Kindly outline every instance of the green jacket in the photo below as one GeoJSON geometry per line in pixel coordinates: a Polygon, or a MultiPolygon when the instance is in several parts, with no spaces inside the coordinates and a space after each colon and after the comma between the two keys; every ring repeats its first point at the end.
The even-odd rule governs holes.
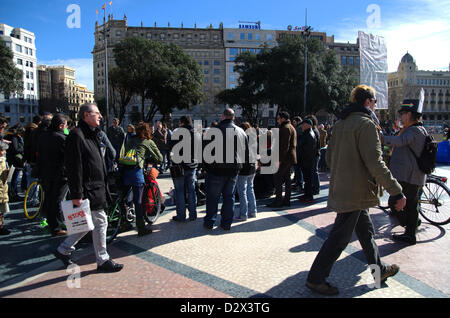
{"type": "Polygon", "coordinates": [[[126,144],[122,147],[121,154],[126,153],[129,149],[136,148],[136,153],[138,160],[138,164],[140,168],[143,168],[146,160],[150,162],[150,163],[154,163],[158,164],[162,162],[163,158],[158,148],[155,143],[151,140],[145,139],[141,139],[135,135],[134,137],[130,138],[126,144]]]}
{"type": "Polygon", "coordinates": [[[333,128],[330,141],[326,153],[326,160],[330,170],[330,181],[328,201],[328,207],[338,213],[367,209],[379,205],[379,198],[381,194],[381,185],[392,196],[396,196],[402,193],[402,187],[393,177],[382,159],[381,145],[376,126],[368,113],[363,106],[351,105],[344,112],[342,120],[338,121],[333,128]]]}

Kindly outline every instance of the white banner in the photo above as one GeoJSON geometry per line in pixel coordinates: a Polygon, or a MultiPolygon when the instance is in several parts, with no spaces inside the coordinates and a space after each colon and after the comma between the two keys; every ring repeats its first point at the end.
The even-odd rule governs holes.
{"type": "Polygon", "coordinates": [[[365,33],[359,30],[358,34],[360,50],[360,83],[373,87],[376,91],[377,105],[377,109],[388,109],[388,75],[387,52],[385,40],[383,37],[365,33]]]}

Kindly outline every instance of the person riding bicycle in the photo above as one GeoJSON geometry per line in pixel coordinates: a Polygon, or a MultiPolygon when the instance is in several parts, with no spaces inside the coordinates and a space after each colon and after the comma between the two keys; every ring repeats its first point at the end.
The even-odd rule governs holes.
{"type": "Polygon", "coordinates": [[[136,220],[136,225],[138,232],[138,236],[142,236],[152,233],[151,229],[145,228],[144,214],[142,202],[143,192],[145,182],[143,169],[144,169],[146,161],[157,164],[161,163],[163,159],[161,154],[156,145],[151,139],[151,132],[148,123],[140,122],[136,128],[136,135],[130,138],[123,147],[119,159],[119,164],[121,158],[131,150],[135,150],[136,161],[137,161],[135,165],[120,165],[120,169],[122,174],[123,184],[127,191],[131,186],[133,194],[133,201],[135,206],[136,220]]]}
{"type": "Polygon", "coordinates": [[[407,199],[405,208],[401,212],[396,212],[392,209],[392,215],[397,217],[401,225],[406,227],[405,233],[400,235],[393,235],[393,239],[411,244],[416,244],[416,230],[419,223],[419,204],[420,190],[425,183],[426,179],[426,174],[422,172],[419,168],[415,157],[420,156],[424,146],[427,133],[421,121],[422,113],[418,108],[419,104],[419,100],[408,99],[403,101],[399,111],[403,127],[397,136],[382,136],[386,145],[394,147],[390,161],[390,169],[392,174],[399,182],[403,188],[403,192],[407,199]]]}

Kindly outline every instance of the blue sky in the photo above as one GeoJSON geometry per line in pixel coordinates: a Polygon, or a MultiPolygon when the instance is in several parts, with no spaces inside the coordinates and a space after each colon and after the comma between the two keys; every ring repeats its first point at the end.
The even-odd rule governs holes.
{"type": "Polygon", "coordinates": [[[110,7],[107,1],[87,0],[60,0],[42,1],[20,0],[0,0],[0,22],[16,27],[21,27],[35,33],[38,63],[49,64],[65,64],[76,68],[77,82],[85,84],[92,89],[92,51],[94,44],[94,27],[97,18],[101,22],[103,18],[102,4],[106,2],[107,13],[113,12],[115,19],[122,18],[126,13],[129,26],[139,26],[142,20],[144,26],[153,26],[155,21],[158,26],[167,26],[168,22],[174,27],[179,27],[183,21],[184,27],[193,27],[195,22],[199,28],[212,24],[216,28],[222,21],[225,27],[237,27],[240,21],[260,21],[263,29],[286,29],[288,25],[303,25],[305,21],[305,9],[308,8],[308,23],[316,30],[335,36],[335,41],[348,41],[355,43],[359,30],[386,37],[389,71],[395,71],[402,56],[408,51],[415,59],[419,69],[430,70],[448,70],[450,61],[450,0],[369,0],[332,1],[324,0],[309,1],[287,0],[282,1],[266,0],[229,0],[225,1],[209,0],[146,0],[113,0],[110,7]],[[67,7],[72,4],[80,6],[81,28],[68,28],[67,21],[72,12],[67,12],[67,7]],[[371,19],[379,11],[379,20],[371,19]],[[97,17],[96,8],[99,13],[97,17]]]}

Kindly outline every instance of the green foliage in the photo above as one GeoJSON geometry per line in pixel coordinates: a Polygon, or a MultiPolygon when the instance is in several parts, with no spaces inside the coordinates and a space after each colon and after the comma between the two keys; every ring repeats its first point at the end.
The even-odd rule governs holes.
{"type": "MultiPolygon", "coordinates": [[[[236,88],[223,91],[216,96],[221,101],[230,105],[238,105],[242,107],[244,116],[248,121],[259,104],[267,103],[278,105],[280,109],[286,110],[292,115],[305,115],[303,106],[304,92],[304,40],[297,38],[287,38],[280,41],[278,46],[271,49],[265,48],[258,54],[243,53],[237,57],[235,71],[240,74],[239,84],[236,88]]],[[[306,114],[313,113],[322,110],[332,113],[341,105],[346,103],[353,87],[357,84],[351,70],[342,68],[333,50],[326,50],[322,43],[315,39],[309,39],[307,45],[307,89],[306,114]]]]}
{"type": "Polygon", "coordinates": [[[125,103],[130,92],[141,97],[141,119],[148,121],[152,120],[157,111],[166,116],[172,112],[174,108],[183,109],[199,103],[202,97],[202,89],[203,76],[199,65],[186,53],[178,46],[174,44],[169,45],[142,38],[135,37],[122,40],[115,46],[114,51],[117,68],[113,70],[112,78],[116,86],[122,90],[123,102],[125,103]],[[145,100],[151,101],[150,110],[145,114],[145,100]]]}
{"type": "Polygon", "coordinates": [[[21,69],[16,68],[13,60],[13,54],[11,50],[7,47],[6,47],[4,42],[0,37],[0,92],[1,92],[8,96],[15,93],[21,93],[23,90],[23,73],[21,69]]]}

